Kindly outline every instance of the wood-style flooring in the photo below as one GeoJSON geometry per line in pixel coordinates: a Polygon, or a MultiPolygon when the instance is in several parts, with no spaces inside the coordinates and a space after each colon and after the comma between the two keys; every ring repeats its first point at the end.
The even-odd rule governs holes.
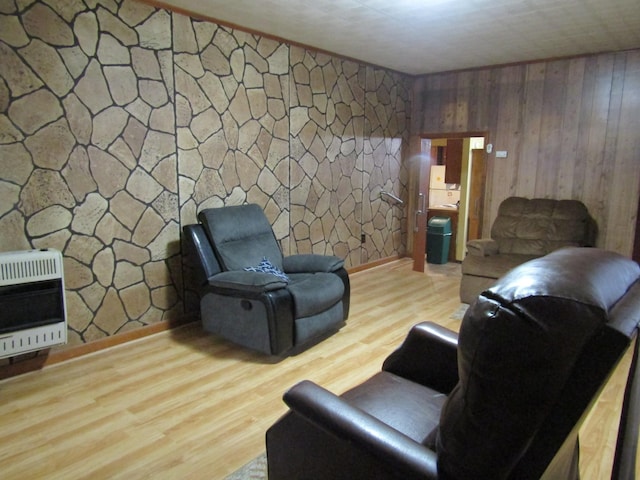
{"type": "MultiPolygon", "coordinates": [[[[458,308],[459,264],[428,265],[425,274],[411,271],[411,259],[403,259],[351,275],[351,313],[346,325],[340,332],[299,355],[277,361],[238,347],[201,331],[194,323],[0,382],[0,477],[4,479],[222,479],[264,451],[264,431],[287,410],[281,398],[284,391],[297,382],[307,378],[338,394],[378,372],[384,358],[402,342],[412,324],[431,319],[457,331],[460,321],[449,318],[458,308]]],[[[582,433],[581,471],[584,479],[608,479],[616,437],[618,415],[630,356],[628,354],[599,400],[582,433]]]]}

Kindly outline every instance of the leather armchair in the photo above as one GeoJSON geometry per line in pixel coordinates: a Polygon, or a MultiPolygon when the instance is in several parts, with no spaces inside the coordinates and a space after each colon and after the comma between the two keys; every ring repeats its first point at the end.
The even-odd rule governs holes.
{"type": "Polygon", "coordinates": [[[340,258],[333,256],[306,254],[283,256],[270,224],[261,208],[253,204],[206,209],[198,214],[199,224],[185,226],[184,231],[191,257],[197,265],[201,320],[205,330],[219,335],[237,344],[272,355],[281,356],[297,352],[339,330],[348,316],[350,293],[349,277],[340,258]]]}
{"type": "Polygon", "coordinates": [[[291,479],[540,479],[578,479],[578,431],[590,408],[634,336],[640,322],[640,268],[635,262],[614,253],[588,248],[565,248],[517,267],[473,303],[463,319],[459,335],[429,322],[413,327],[403,344],[385,360],[380,373],[338,397],[307,380],[291,388],[283,397],[290,410],[265,433],[270,480],[291,479]]]}

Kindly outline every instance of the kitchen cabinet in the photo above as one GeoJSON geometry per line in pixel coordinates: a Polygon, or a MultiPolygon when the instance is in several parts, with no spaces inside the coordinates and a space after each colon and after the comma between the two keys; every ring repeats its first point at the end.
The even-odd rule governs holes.
{"type": "Polygon", "coordinates": [[[445,172],[445,183],[450,184],[460,184],[461,182],[462,163],[463,151],[463,138],[456,138],[454,139],[447,139],[447,144],[445,156],[445,163],[446,167],[445,172]]]}

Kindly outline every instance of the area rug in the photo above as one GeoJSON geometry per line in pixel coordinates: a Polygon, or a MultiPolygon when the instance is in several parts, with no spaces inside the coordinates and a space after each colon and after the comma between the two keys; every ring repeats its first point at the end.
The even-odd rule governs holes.
{"type": "Polygon", "coordinates": [[[462,320],[469,306],[468,304],[461,303],[458,309],[451,314],[450,318],[456,320],[462,320]]]}
{"type": "Polygon", "coordinates": [[[267,462],[266,453],[263,453],[252,460],[235,472],[225,478],[225,480],[265,480],[268,478],[267,471],[267,462]]]}

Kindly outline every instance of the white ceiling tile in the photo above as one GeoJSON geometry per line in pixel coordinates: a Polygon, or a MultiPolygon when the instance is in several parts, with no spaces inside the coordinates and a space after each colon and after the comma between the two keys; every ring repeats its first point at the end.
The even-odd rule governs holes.
{"type": "Polygon", "coordinates": [[[501,64],[625,49],[640,48],[640,0],[321,0],[165,0],[165,4],[223,23],[230,24],[369,63],[412,74],[419,74],[468,68],[491,64],[501,64]]]}

